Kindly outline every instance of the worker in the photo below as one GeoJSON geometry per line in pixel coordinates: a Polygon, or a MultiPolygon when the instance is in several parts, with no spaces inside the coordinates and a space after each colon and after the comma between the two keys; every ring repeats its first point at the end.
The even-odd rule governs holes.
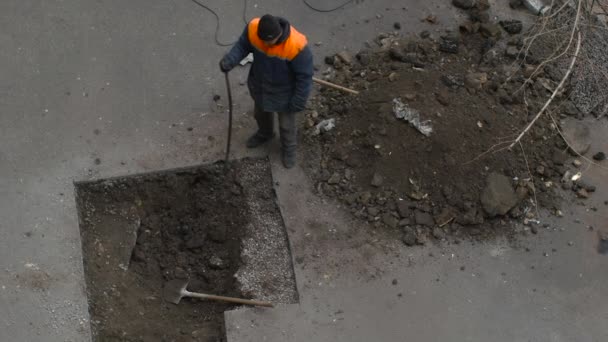
{"type": "Polygon", "coordinates": [[[296,113],[305,109],[308,98],[312,88],[313,64],[312,52],[308,46],[306,37],[289,24],[286,19],[267,14],[259,18],[255,18],[248,23],[239,39],[231,49],[220,61],[220,68],[222,72],[228,72],[249,54],[253,53],[254,58],[248,77],[248,89],[255,103],[254,113],[258,128],[256,133],[249,138],[246,144],[248,148],[255,148],[274,138],[274,112],[278,113],[282,160],[283,164],[286,168],[292,168],[296,162],[297,129],[296,124],[296,113]]]}

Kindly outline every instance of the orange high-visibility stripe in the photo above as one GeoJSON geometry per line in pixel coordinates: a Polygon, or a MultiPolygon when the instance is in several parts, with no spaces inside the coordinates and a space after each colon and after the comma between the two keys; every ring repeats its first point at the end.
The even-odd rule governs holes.
{"type": "Polygon", "coordinates": [[[262,40],[257,35],[260,18],[255,18],[248,24],[248,37],[251,44],[256,48],[270,57],[276,57],[289,60],[293,60],[307,44],[307,38],[293,27],[290,27],[290,36],[283,42],[277,45],[271,46],[266,46],[262,40]]]}

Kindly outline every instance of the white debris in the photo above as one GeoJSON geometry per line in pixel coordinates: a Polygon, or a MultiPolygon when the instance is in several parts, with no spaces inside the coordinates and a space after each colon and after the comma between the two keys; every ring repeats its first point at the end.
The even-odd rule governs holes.
{"type": "Polygon", "coordinates": [[[400,98],[393,98],[393,111],[395,115],[398,119],[402,119],[407,121],[424,135],[429,136],[433,130],[431,124],[431,120],[421,121],[420,118],[420,113],[416,110],[409,107],[402,102],[400,98]]]}
{"type": "Polygon", "coordinates": [[[244,66],[249,63],[252,63],[254,59],[254,57],[252,53],[250,53],[242,60],[241,60],[239,64],[242,66],[244,66]]]}
{"type": "Polygon", "coordinates": [[[322,121],[317,124],[313,132],[313,135],[318,135],[322,132],[320,131],[327,132],[335,128],[335,120],[334,118],[330,118],[322,121]]]}

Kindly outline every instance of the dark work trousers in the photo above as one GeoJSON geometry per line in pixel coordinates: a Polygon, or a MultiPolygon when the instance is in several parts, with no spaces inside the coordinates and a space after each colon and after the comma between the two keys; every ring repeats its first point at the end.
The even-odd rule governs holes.
{"type": "MultiPolygon", "coordinates": [[[[295,152],[297,144],[297,137],[296,116],[296,112],[283,112],[278,113],[281,147],[284,153],[288,153],[295,152]]],[[[263,111],[260,106],[255,105],[255,116],[258,126],[258,133],[261,137],[268,138],[272,137],[274,132],[274,113],[263,111]]]]}

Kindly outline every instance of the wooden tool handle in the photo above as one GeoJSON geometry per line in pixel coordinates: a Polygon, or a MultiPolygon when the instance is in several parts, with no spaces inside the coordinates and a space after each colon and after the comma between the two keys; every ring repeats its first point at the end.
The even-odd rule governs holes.
{"type": "Polygon", "coordinates": [[[188,291],[183,293],[184,296],[191,297],[205,299],[235,303],[240,304],[259,306],[268,307],[274,307],[272,303],[238,298],[213,295],[200,293],[190,292],[188,291]]]}
{"type": "Polygon", "coordinates": [[[313,77],[313,81],[320,84],[350,93],[357,95],[359,94],[359,92],[355,90],[338,85],[337,85],[333,83],[322,80],[315,77],[313,77]]]}

